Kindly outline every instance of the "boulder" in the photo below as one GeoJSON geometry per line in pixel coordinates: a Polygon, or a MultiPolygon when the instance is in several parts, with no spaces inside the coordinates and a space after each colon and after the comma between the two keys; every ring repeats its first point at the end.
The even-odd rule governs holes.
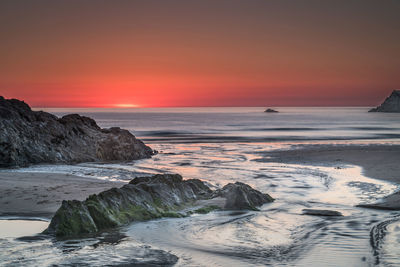
{"type": "Polygon", "coordinates": [[[226,198],[224,209],[233,210],[241,210],[245,209],[250,210],[259,210],[255,207],[263,205],[261,204],[272,202],[274,199],[267,194],[262,193],[252,188],[248,185],[240,182],[230,183],[226,185],[221,189],[216,191],[213,195],[226,198]]]}
{"type": "Polygon", "coordinates": [[[141,221],[165,217],[180,217],[187,216],[193,213],[206,213],[221,208],[214,206],[204,206],[199,208],[196,204],[200,201],[220,197],[226,197],[224,209],[246,209],[255,210],[257,206],[273,201],[271,197],[258,191],[243,183],[228,184],[220,190],[213,191],[202,181],[195,179],[184,180],[179,174],[158,174],[153,176],[136,178],[120,188],[113,188],[100,193],[89,196],[85,201],[64,201],[53,217],[45,233],[61,237],[76,236],[91,233],[118,226],[135,221],[141,221]],[[183,208],[197,207],[194,211],[189,210],[185,213],[183,208]]]}
{"type": "Polygon", "coordinates": [[[117,161],[141,159],[150,157],[155,153],[152,149],[136,138],[129,131],[118,128],[105,129],[101,129],[93,119],[76,114],[72,114],[59,118],[49,113],[41,111],[32,111],[30,107],[22,101],[0,97],[0,167],[15,167],[38,163],[73,163],[95,161],[117,161]]]}
{"type": "Polygon", "coordinates": [[[387,97],[383,103],[379,106],[368,111],[371,112],[382,112],[399,113],[400,111],[400,90],[394,90],[389,97],[387,97]]]}

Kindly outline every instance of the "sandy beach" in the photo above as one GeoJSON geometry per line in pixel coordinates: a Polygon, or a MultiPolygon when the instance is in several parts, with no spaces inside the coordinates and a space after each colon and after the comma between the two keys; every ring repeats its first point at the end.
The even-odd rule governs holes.
{"type": "MultiPolygon", "coordinates": [[[[262,180],[256,180],[260,186],[254,186],[276,198],[275,203],[265,205],[260,212],[238,213],[227,214],[223,212],[191,216],[187,218],[159,220],[132,224],[125,228],[118,230],[135,240],[141,240],[144,244],[168,251],[173,248],[172,254],[180,258],[183,267],[191,264],[183,256],[193,244],[191,240],[182,237],[189,236],[201,241],[202,246],[212,249],[218,246],[224,246],[224,240],[218,232],[225,234],[233,241],[238,257],[231,258],[231,254],[209,257],[208,266],[253,266],[248,264],[247,251],[241,254],[242,234],[262,221],[264,227],[256,228],[248,240],[256,240],[261,243],[263,251],[273,251],[267,255],[252,251],[256,264],[267,259],[273,263],[280,261],[272,256],[276,251],[275,239],[269,239],[272,231],[289,239],[293,236],[281,219],[286,218],[294,223],[300,235],[293,237],[294,242],[303,242],[299,251],[295,249],[293,253],[305,255],[299,262],[298,266],[310,266],[316,261],[320,267],[332,259],[336,265],[337,253],[330,254],[326,252],[322,241],[327,241],[329,245],[346,252],[350,243],[352,247],[361,248],[359,254],[341,257],[339,265],[345,266],[349,259],[356,259],[354,266],[364,266],[365,261],[361,259],[370,254],[370,231],[381,222],[391,221],[393,212],[386,212],[368,208],[391,209],[399,209],[400,194],[393,194],[378,204],[373,203],[369,206],[357,207],[359,203],[369,203],[376,200],[358,201],[347,200],[346,195],[352,192],[344,182],[338,187],[326,187],[327,177],[308,165],[341,167],[348,165],[357,165],[363,168],[365,176],[399,183],[400,145],[350,145],[346,146],[330,145],[318,145],[298,146],[295,150],[260,152],[265,154],[260,155],[251,150],[255,145],[244,144],[245,147],[233,152],[219,154],[217,162],[211,161],[216,149],[209,144],[207,153],[184,145],[184,155],[168,153],[172,151],[179,151],[179,147],[172,145],[162,149],[167,152],[135,166],[144,170],[163,168],[162,161],[169,168],[164,170],[180,172],[185,179],[200,178],[193,170],[198,170],[202,173],[211,172],[207,178],[214,184],[227,173],[237,181],[252,182],[255,175],[264,173],[272,175],[262,180]],[[304,209],[337,211],[345,215],[335,219],[318,216],[307,216],[302,214],[304,209]],[[257,166],[263,166],[262,161],[279,164],[264,164],[265,168],[241,173],[242,167],[251,164],[250,156],[261,162],[252,162],[257,166]],[[343,200],[334,198],[331,202],[323,196],[333,191],[343,196],[343,200]],[[205,164],[187,165],[181,166],[183,159],[187,162],[200,160],[205,164]],[[315,228],[320,235],[311,235],[308,239],[304,224],[313,232],[315,228]],[[307,165],[297,173],[295,166],[288,163],[302,164],[307,165]],[[333,241],[322,239],[331,235],[333,241]],[[320,227],[321,223],[331,227],[320,227]],[[232,227],[237,230],[232,235],[232,227]],[[226,155],[225,161],[219,159],[226,155]],[[217,177],[213,181],[208,177],[217,177]],[[247,159],[242,161],[244,154],[247,159]],[[338,190],[345,190],[343,194],[338,190]]],[[[0,175],[0,215],[37,217],[50,219],[65,198],[82,200],[91,194],[100,192],[113,187],[119,187],[124,183],[53,173],[41,173],[15,172],[15,170],[1,170],[0,175]]],[[[79,263],[90,261],[92,266],[96,266],[97,261],[110,263],[115,257],[115,251],[126,253],[122,246],[130,245],[126,251],[127,257],[132,257],[132,251],[137,251],[137,245],[128,238],[119,245],[114,243],[89,250],[78,250],[81,256],[79,263]]],[[[20,262],[20,254],[24,255],[26,261],[40,261],[54,253],[53,246],[60,247],[59,243],[33,250],[29,247],[21,247],[21,242],[3,243],[3,256],[10,251],[18,251],[18,258],[7,255],[2,258],[8,262],[20,262]]],[[[61,251],[57,257],[51,257],[55,265],[64,262],[76,264],[61,251]]],[[[204,263],[205,254],[198,254],[196,248],[190,253],[192,262],[204,263]]],[[[365,195],[376,195],[376,187],[356,187],[363,191],[365,195]]],[[[162,263],[166,259],[156,254],[162,263]]],[[[225,144],[217,144],[219,149],[224,148],[225,144]]],[[[85,241],[77,242],[83,246],[87,245],[85,241]]],[[[26,245],[42,244],[38,242],[26,245]]],[[[351,177],[343,180],[352,181],[351,177]]],[[[380,199],[386,194],[379,194],[380,199]]]]}
{"type": "Polygon", "coordinates": [[[62,200],[73,200],[71,199],[83,200],[91,194],[97,193],[113,187],[119,187],[124,183],[120,182],[103,181],[98,179],[81,177],[69,175],[50,173],[36,173],[14,172],[0,172],[0,216],[21,216],[44,217],[50,218],[61,204],[62,200]]]}
{"type": "MultiPolygon", "coordinates": [[[[37,216],[50,218],[58,208],[63,200],[73,200],[71,199],[83,200],[91,194],[97,193],[113,187],[120,187],[124,182],[116,182],[104,181],[93,178],[88,178],[62,174],[50,173],[1,172],[0,173],[0,215],[37,216]]],[[[388,180],[400,184],[400,146],[394,145],[344,146],[315,145],[311,147],[300,148],[295,150],[269,152],[263,161],[270,161],[284,163],[290,163],[324,165],[339,167],[346,164],[358,165],[362,167],[364,171],[364,175],[371,178],[388,180]]],[[[400,208],[400,194],[389,196],[388,201],[384,204],[386,208],[400,208]]]]}
{"type": "Polygon", "coordinates": [[[263,160],[264,161],[287,163],[309,164],[316,165],[339,166],[347,164],[356,165],[362,167],[364,175],[371,178],[385,180],[397,183],[400,183],[400,145],[323,145],[311,145],[313,146],[302,147],[293,150],[285,151],[278,151],[268,152],[263,160]]]}
{"type": "MultiPolygon", "coordinates": [[[[321,145],[315,145],[310,147],[287,151],[277,151],[268,153],[264,161],[287,163],[309,164],[316,165],[323,165],[339,167],[348,164],[359,166],[363,168],[363,174],[369,178],[380,179],[400,184],[400,145],[373,145],[363,146],[357,145],[343,146],[321,145]]],[[[366,204],[360,205],[360,207],[393,210],[400,210],[400,191],[399,191],[382,199],[376,203],[366,204]]]]}

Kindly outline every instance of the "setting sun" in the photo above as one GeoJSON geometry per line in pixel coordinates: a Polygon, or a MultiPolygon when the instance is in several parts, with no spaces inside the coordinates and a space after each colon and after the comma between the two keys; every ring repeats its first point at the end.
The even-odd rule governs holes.
{"type": "Polygon", "coordinates": [[[115,106],[113,107],[120,108],[136,108],[140,106],[133,104],[116,104],[112,106],[115,106]]]}

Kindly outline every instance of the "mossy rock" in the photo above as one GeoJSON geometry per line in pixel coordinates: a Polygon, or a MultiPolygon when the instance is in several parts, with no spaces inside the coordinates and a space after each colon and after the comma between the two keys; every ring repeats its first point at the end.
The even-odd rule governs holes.
{"type": "Polygon", "coordinates": [[[206,214],[212,212],[210,211],[220,210],[220,207],[215,205],[209,205],[211,206],[206,206],[195,210],[192,212],[196,213],[201,214],[206,214]]]}
{"type": "Polygon", "coordinates": [[[193,213],[205,214],[221,208],[215,205],[209,205],[184,214],[178,211],[192,207],[199,200],[211,199],[217,197],[224,197],[226,201],[224,209],[246,209],[257,210],[256,206],[273,201],[271,197],[258,191],[243,183],[228,184],[220,190],[212,191],[206,184],[199,180],[183,180],[179,174],[160,174],[149,177],[134,178],[130,183],[120,188],[114,188],[104,191],[99,194],[90,196],[84,201],[64,201],[54,216],[48,228],[44,232],[62,237],[75,236],[99,231],[123,225],[135,221],[143,221],[165,217],[176,218],[181,218],[193,213]]]}
{"type": "Polygon", "coordinates": [[[91,233],[95,232],[99,230],[92,218],[86,206],[82,202],[75,200],[70,201],[63,201],[61,206],[54,216],[50,224],[48,229],[45,230],[45,233],[52,233],[58,236],[70,236],[91,233]],[[58,227],[52,227],[56,225],[58,227]]]}

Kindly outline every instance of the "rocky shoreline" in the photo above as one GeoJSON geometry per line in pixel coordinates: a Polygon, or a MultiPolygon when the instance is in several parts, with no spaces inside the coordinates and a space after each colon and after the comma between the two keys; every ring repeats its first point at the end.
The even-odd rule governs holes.
{"type": "MultiPolygon", "coordinates": [[[[238,210],[257,210],[257,206],[273,201],[273,198],[256,190],[245,184],[238,182],[229,184],[218,190],[213,191],[202,181],[196,179],[184,180],[179,174],[159,174],[153,176],[136,178],[120,188],[112,188],[97,194],[92,194],[85,201],[73,200],[63,200],[61,206],[54,215],[48,228],[45,233],[63,237],[78,236],[126,224],[133,221],[141,221],[164,217],[181,217],[188,216],[193,213],[207,213],[215,209],[238,210]]],[[[151,157],[156,152],[139,140],[128,131],[115,127],[108,129],[101,129],[93,119],[75,114],[66,115],[61,118],[42,111],[33,111],[25,102],[15,99],[5,99],[0,96],[0,167],[4,168],[25,166],[38,163],[72,163],[102,161],[120,161],[133,160],[151,157]]]]}
{"type": "Polygon", "coordinates": [[[0,168],[18,167],[41,163],[72,163],[102,161],[122,161],[133,160],[151,157],[155,152],[127,130],[116,127],[105,129],[100,128],[93,119],[75,114],[66,115],[61,118],[42,111],[33,111],[25,102],[15,99],[5,99],[0,96],[0,168]]]}
{"type": "Polygon", "coordinates": [[[245,184],[238,182],[228,184],[221,189],[213,191],[203,182],[197,179],[184,180],[179,174],[158,174],[153,176],[136,178],[120,188],[113,188],[100,193],[91,195],[84,201],[73,200],[69,201],[63,201],[61,206],[55,214],[48,228],[44,233],[62,237],[67,237],[93,233],[106,229],[123,225],[135,221],[142,221],[166,217],[184,217],[196,213],[206,213],[216,209],[231,210],[257,210],[257,207],[274,200],[271,196],[262,193],[245,184]],[[199,200],[208,200],[200,203],[199,200]]]}

